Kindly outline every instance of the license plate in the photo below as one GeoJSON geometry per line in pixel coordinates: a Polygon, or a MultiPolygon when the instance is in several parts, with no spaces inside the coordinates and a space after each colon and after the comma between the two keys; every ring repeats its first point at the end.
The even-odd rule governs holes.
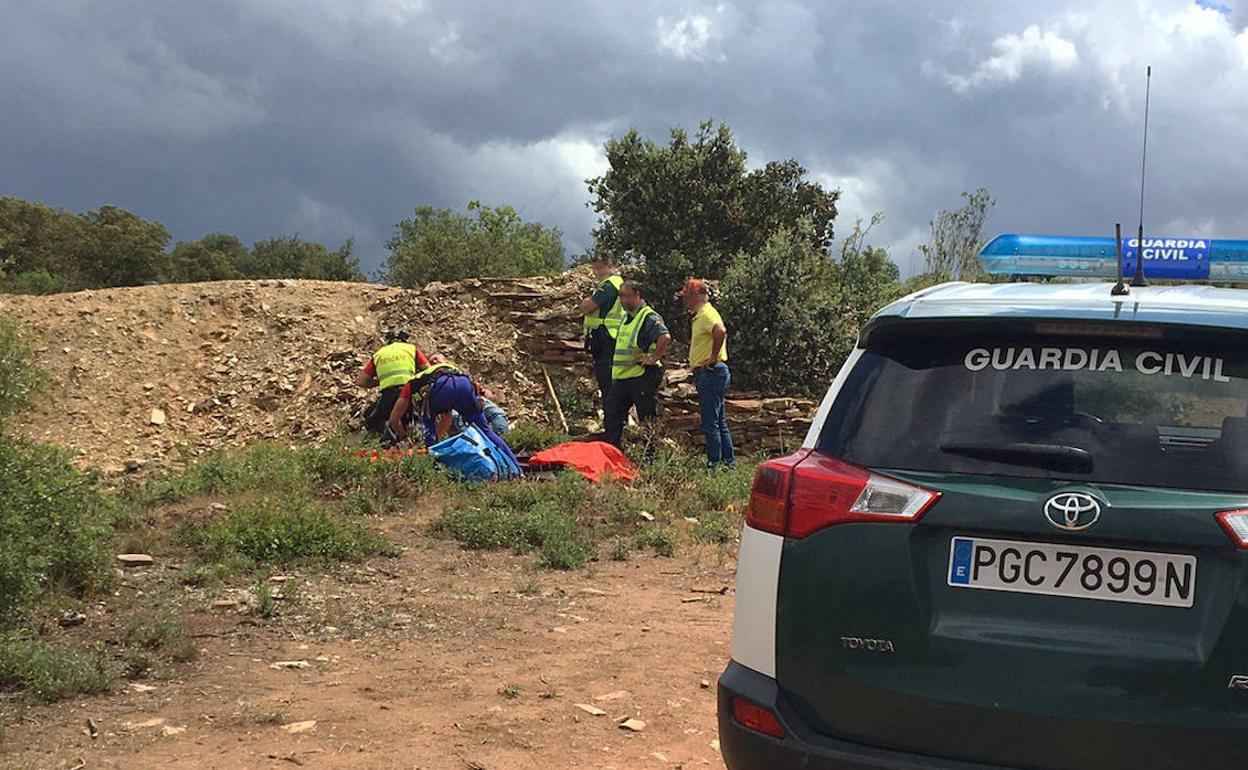
{"type": "Polygon", "coordinates": [[[951,587],[1051,595],[1096,600],[1179,607],[1193,607],[1197,560],[1195,556],[1101,548],[954,536],[951,543],[948,582],[951,587]]]}

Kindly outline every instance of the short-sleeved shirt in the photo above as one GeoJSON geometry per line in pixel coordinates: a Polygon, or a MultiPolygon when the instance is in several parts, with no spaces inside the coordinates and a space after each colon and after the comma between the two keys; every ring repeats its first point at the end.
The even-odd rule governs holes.
{"type": "MultiPolygon", "coordinates": [[[[428,367],[430,365],[427,357],[418,347],[416,350],[416,367],[418,371],[428,367]]],[[[370,359],[362,369],[366,377],[376,377],[376,368],[375,361],[370,359]]]]}
{"type": "MultiPolygon", "coordinates": [[[[670,333],[658,311],[648,314],[641,322],[641,327],[638,333],[638,345],[644,351],[649,351],[662,335],[670,333]]],[[[625,323],[631,322],[635,314],[627,314],[625,323]]]]}
{"type": "Polygon", "coordinates": [[[605,318],[617,300],[619,295],[618,289],[609,281],[604,279],[599,288],[592,294],[591,298],[598,308],[598,317],[605,318]]]}
{"type": "MultiPolygon", "coordinates": [[[[696,366],[710,358],[713,348],[713,329],[718,325],[723,323],[720,313],[714,308],[710,302],[706,302],[693,316],[689,357],[690,364],[696,366]]],[[[724,362],[728,361],[727,344],[726,340],[719,350],[718,362],[724,362]]]]}

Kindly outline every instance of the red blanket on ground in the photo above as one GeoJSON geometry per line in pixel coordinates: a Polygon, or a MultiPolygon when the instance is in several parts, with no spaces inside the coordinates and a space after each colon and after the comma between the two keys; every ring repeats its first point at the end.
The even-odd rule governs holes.
{"type": "Polygon", "coordinates": [[[570,442],[554,446],[531,456],[530,463],[534,465],[560,465],[573,468],[592,482],[599,483],[607,478],[613,478],[618,481],[632,481],[638,474],[638,470],[622,451],[607,442],[570,442]]]}

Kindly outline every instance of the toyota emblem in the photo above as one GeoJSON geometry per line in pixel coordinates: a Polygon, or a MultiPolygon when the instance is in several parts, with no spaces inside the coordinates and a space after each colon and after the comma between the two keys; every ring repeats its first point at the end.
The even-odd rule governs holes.
{"type": "Polygon", "coordinates": [[[1054,495],[1047,500],[1044,506],[1045,516],[1053,526],[1064,531],[1075,532],[1087,530],[1098,522],[1101,512],[1101,503],[1089,494],[1074,492],[1066,492],[1054,495]]]}

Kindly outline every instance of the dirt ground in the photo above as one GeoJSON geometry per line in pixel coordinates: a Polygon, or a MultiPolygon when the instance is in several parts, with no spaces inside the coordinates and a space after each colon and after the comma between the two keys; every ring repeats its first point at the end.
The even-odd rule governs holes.
{"type": "Polygon", "coordinates": [[[626,562],[603,561],[571,573],[535,570],[526,556],[462,551],[455,543],[429,537],[423,515],[412,513],[387,520],[385,530],[405,551],[401,557],[344,567],[333,574],[300,573],[297,595],[279,603],[278,616],[264,621],[229,592],[208,593],[181,585],[175,563],[127,573],[114,600],[97,608],[86,628],[121,603],[172,603],[182,610],[187,628],[201,650],[197,662],[182,665],[171,679],[120,683],[113,693],[30,710],[8,730],[0,752],[0,767],[55,770],[107,768],[420,768],[424,770],[558,770],[564,768],[723,768],[716,741],[714,683],[729,654],[735,548],[688,546],[672,559],[636,553],[626,562]],[[618,724],[627,717],[646,723],[638,733],[618,724]],[[593,706],[606,713],[596,717],[576,704],[593,706]],[[274,668],[278,661],[294,661],[295,668],[274,668]]]}

